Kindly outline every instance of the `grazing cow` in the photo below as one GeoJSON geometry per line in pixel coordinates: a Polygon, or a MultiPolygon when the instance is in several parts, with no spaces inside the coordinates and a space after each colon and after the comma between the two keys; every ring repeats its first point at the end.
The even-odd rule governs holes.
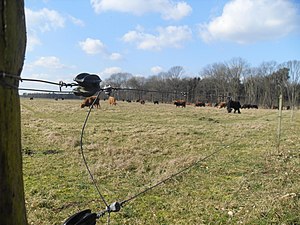
{"type": "Polygon", "coordinates": [[[175,107],[180,107],[185,108],[186,106],[186,101],[182,100],[178,100],[173,103],[177,106],[175,107]]]}
{"type": "Polygon", "coordinates": [[[81,105],[81,108],[84,108],[85,106],[89,107],[92,106],[93,102],[95,101],[94,105],[98,108],[100,107],[99,98],[96,97],[98,96],[90,96],[92,97],[87,97],[81,105]]]}
{"type": "Polygon", "coordinates": [[[154,101],[154,104],[159,104],[159,102],[158,101],[154,101]]]}
{"type": "Polygon", "coordinates": [[[30,100],[33,100],[33,97],[30,97],[30,100]]]}
{"type": "Polygon", "coordinates": [[[196,102],[195,105],[195,107],[205,107],[205,103],[201,102],[196,102]]]}
{"type": "Polygon", "coordinates": [[[247,104],[243,104],[241,108],[242,109],[250,109],[255,108],[253,109],[258,109],[258,106],[257,105],[247,104]]]}
{"type": "Polygon", "coordinates": [[[145,104],[145,101],[144,100],[140,100],[141,105],[142,104],[145,104]]]}
{"type": "Polygon", "coordinates": [[[232,110],[233,107],[234,110],[234,114],[237,110],[239,114],[241,113],[240,110],[241,106],[239,101],[237,101],[229,100],[227,104],[227,110],[229,114],[232,110]]]}
{"type": "Polygon", "coordinates": [[[128,99],[127,98],[126,102],[131,103],[132,101],[128,99]]]}
{"type": "Polygon", "coordinates": [[[117,103],[116,104],[116,99],[114,97],[110,96],[109,96],[108,100],[110,105],[116,105],[117,103]]]}
{"type": "Polygon", "coordinates": [[[251,108],[251,104],[243,104],[241,108],[244,109],[250,109],[251,108]]]}
{"type": "Polygon", "coordinates": [[[218,108],[221,108],[219,109],[224,108],[228,105],[227,104],[226,102],[221,102],[218,104],[218,108]]]}

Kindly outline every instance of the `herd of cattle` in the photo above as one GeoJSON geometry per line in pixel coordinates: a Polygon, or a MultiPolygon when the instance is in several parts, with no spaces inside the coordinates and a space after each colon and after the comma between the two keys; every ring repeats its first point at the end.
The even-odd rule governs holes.
{"type": "MultiPolygon", "coordinates": [[[[204,102],[197,101],[194,105],[196,107],[215,107],[220,109],[223,108],[227,108],[228,113],[232,112],[237,113],[235,112],[241,113],[239,109],[258,109],[258,105],[254,104],[245,104],[241,105],[239,101],[234,101],[230,99],[229,101],[216,103],[204,102]]],[[[97,108],[101,108],[100,105],[100,99],[95,96],[91,96],[84,99],[80,106],[81,106],[81,108],[94,106],[97,108]]],[[[193,104],[184,100],[177,100],[173,102],[176,107],[180,107],[184,108],[188,105],[193,105],[193,104]]],[[[112,96],[109,96],[108,101],[109,105],[117,105],[116,98],[112,96]]],[[[145,104],[145,100],[139,99],[134,102],[137,102],[141,104],[145,104]]],[[[282,108],[283,109],[289,110],[291,106],[287,106],[282,108]]],[[[130,103],[133,101],[128,99],[126,100],[121,100],[130,103]]],[[[155,104],[159,104],[159,101],[156,100],[152,102],[155,104]]],[[[278,107],[276,106],[272,106],[271,109],[278,109],[278,107]]],[[[33,97],[30,97],[30,100],[33,100],[33,97]]],[[[55,98],[56,101],[59,98],[55,98]]],[[[64,100],[64,98],[61,99],[64,100]]]]}
{"type": "MultiPolygon", "coordinates": [[[[222,108],[227,108],[228,113],[232,112],[233,109],[235,114],[237,111],[238,113],[242,113],[240,111],[241,108],[248,108],[248,105],[250,105],[250,104],[246,104],[242,106],[241,105],[239,101],[233,101],[231,100],[227,102],[222,102],[214,104],[215,107],[222,108]]],[[[206,106],[212,107],[213,105],[212,103],[206,102],[208,103],[200,102],[196,102],[195,105],[195,107],[208,107],[206,106]]],[[[174,102],[174,105],[177,107],[186,107],[187,104],[186,101],[180,100],[178,100],[174,102]]],[[[256,104],[255,107],[252,107],[258,109],[258,107],[256,104]]]]}
{"type": "MultiPolygon", "coordinates": [[[[208,103],[201,102],[197,102],[195,103],[195,107],[214,107],[212,106],[219,108],[227,108],[228,113],[232,112],[237,113],[235,112],[241,113],[239,109],[250,109],[255,108],[253,109],[258,109],[258,105],[248,104],[241,105],[239,101],[236,101],[230,100],[227,102],[222,102],[214,104],[207,102],[208,103]]],[[[81,105],[81,108],[93,106],[100,108],[99,98],[96,97],[96,96],[92,96],[85,99],[84,100],[81,105]]],[[[185,108],[187,104],[188,105],[192,105],[184,100],[177,100],[173,102],[175,106],[185,108]]],[[[114,97],[110,96],[109,95],[108,101],[110,105],[117,105],[116,99],[114,97]]],[[[138,102],[145,105],[145,101],[140,99],[135,102],[138,102]]],[[[159,104],[158,100],[153,102],[155,104],[159,104]]],[[[131,100],[126,100],[127,102],[131,102],[131,100]]]]}

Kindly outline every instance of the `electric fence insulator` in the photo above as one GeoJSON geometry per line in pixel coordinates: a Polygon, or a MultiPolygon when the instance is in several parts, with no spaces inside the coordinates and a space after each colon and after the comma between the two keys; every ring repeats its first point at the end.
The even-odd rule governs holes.
{"type": "Polygon", "coordinates": [[[79,212],[74,214],[66,220],[63,224],[64,225],[94,225],[96,224],[97,214],[95,213],[91,213],[91,210],[89,209],[79,212]]]}
{"type": "Polygon", "coordinates": [[[77,87],[73,89],[73,93],[77,96],[89,97],[93,95],[97,92],[100,91],[100,82],[102,81],[98,75],[94,74],[85,73],[81,73],[76,76],[74,80],[75,81],[78,83],[78,87],[77,87]]]}

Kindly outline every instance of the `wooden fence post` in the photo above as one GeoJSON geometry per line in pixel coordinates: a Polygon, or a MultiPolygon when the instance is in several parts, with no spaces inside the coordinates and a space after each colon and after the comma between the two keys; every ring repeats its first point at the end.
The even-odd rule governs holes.
{"type": "Polygon", "coordinates": [[[278,117],[278,121],[277,136],[277,151],[279,154],[280,146],[281,130],[282,112],[282,94],[280,94],[279,99],[278,117]]]}
{"type": "Polygon", "coordinates": [[[20,107],[20,101],[18,92],[19,78],[23,67],[26,43],[26,33],[24,7],[24,0],[0,0],[0,223],[4,225],[27,225],[24,191],[22,165],[21,140],[20,107]]]}

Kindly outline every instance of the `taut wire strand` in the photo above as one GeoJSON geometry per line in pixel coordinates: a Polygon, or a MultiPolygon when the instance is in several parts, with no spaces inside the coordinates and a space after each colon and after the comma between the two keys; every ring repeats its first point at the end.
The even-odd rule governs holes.
{"type": "Polygon", "coordinates": [[[37,89],[25,88],[18,88],[18,90],[29,91],[41,92],[56,93],[61,93],[74,94],[70,91],[66,91],[52,90],[37,89]]]}
{"type": "Polygon", "coordinates": [[[132,196],[127,199],[120,202],[121,207],[122,206],[128,202],[151,190],[160,185],[177,176],[190,169],[191,168],[204,161],[211,157],[220,152],[225,148],[235,142],[241,139],[241,137],[239,137],[239,138],[226,145],[221,146],[221,147],[210,154],[196,161],[190,165],[175,173],[160,181],[153,185],[138,193],[132,196]]]}
{"type": "Polygon", "coordinates": [[[101,92],[99,91],[96,98],[91,105],[87,115],[84,122],[81,132],[80,143],[80,148],[82,157],[86,168],[95,187],[101,199],[107,208],[109,207],[109,206],[105,200],[103,195],[101,194],[100,190],[95,181],[94,177],[91,172],[87,163],[86,158],[83,151],[83,137],[85,128],[89,117],[92,109],[95,102],[99,96],[101,92]]]}

